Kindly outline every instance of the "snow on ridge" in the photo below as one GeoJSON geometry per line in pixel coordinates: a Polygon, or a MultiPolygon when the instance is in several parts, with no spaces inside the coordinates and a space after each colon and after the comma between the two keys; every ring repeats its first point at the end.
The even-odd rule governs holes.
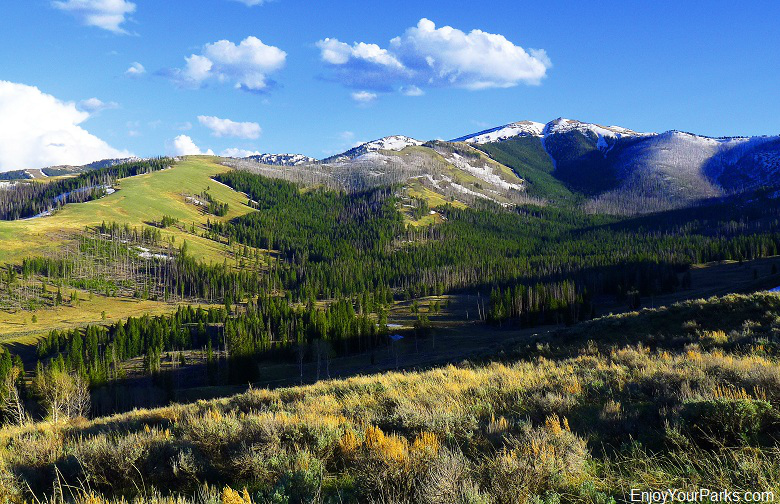
{"type": "Polygon", "coordinates": [[[343,153],[324,159],[323,163],[341,163],[351,161],[368,153],[380,151],[400,151],[409,146],[418,146],[423,144],[423,142],[407,136],[401,135],[392,135],[361,144],[343,153]]]}
{"type": "Polygon", "coordinates": [[[605,126],[563,118],[559,118],[550,122],[545,125],[542,134],[546,136],[554,134],[562,134],[574,131],[582,133],[592,132],[599,137],[618,139],[622,137],[636,137],[655,136],[657,133],[647,133],[639,132],[618,126],[605,126]]]}
{"type": "Polygon", "coordinates": [[[392,135],[368,142],[359,147],[364,147],[366,151],[386,150],[399,151],[409,146],[418,146],[423,144],[423,142],[407,136],[401,135],[392,135]]]}
{"type": "Polygon", "coordinates": [[[297,166],[303,164],[315,163],[318,160],[301,154],[290,154],[286,153],[284,154],[262,154],[249,156],[243,159],[259,162],[263,164],[281,166],[297,166]]]}
{"type": "Polygon", "coordinates": [[[452,140],[452,142],[461,142],[481,144],[496,142],[500,142],[511,138],[529,136],[541,137],[545,125],[541,123],[526,120],[512,123],[506,125],[493,128],[452,140]]]}

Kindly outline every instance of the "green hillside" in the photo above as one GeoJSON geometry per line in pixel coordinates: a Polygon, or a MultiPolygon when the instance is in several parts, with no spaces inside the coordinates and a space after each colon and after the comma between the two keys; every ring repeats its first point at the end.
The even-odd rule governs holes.
{"type": "Polygon", "coordinates": [[[490,143],[474,146],[487,154],[494,160],[513,169],[519,176],[528,182],[527,190],[529,195],[556,201],[573,200],[575,196],[561,181],[557,180],[553,174],[555,167],[552,161],[542,145],[541,140],[536,137],[519,137],[500,142],[490,143]]]}
{"type": "MultiPolygon", "coordinates": [[[[116,192],[101,199],[84,203],[69,204],[49,217],[28,220],[0,221],[0,263],[15,263],[28,256],[53,253],[75,233],[81,231],[87,226],[96,226],[104,222],[115,222],[132,226],[146,226],[166,215],[174,218],[186,225],[202,226],[208,220],[227,220],[250,211],[245,196],[211,180],[211,176],[230,170],[216,162],[216,158],[200,157],[190,157],[183,160],[170,169],[120,180],[116,192]],[[208,188],[214,199],[229,204],[230,210],[225,217],[204,214],[199,207],[187,203],[183,194],[199,194],[208,188]]],[[[162,231],[165,237],[173,236],[178,245],[186,239],[194,256],[205,261],[223,262],[224,248],[213,241],[181,229],[169,228],[162,231]]]]}

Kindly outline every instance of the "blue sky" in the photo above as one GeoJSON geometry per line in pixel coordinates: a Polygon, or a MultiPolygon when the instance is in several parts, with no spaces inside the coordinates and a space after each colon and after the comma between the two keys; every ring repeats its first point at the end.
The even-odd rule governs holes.
{"type": "Polygon", "coordinates": [[[150,156],[194,149],[222,153],[229,149],[265,152],[295,152],[321,158],[365,141],[391,134],[405,134],[419,139],[452,138],[488,127],[525,119],[546,122],[560,116],[645,131],[683,130],[710,135],[780,134],[780,61],[776,23],[780,16],[779,2],[620,2],[416,1],[190,0],[11,0],[4,5],[0,19],[0,82],[0,170],[34,167],[38,164],[71,163],[115,153],[150,156]],[[52,152],[44,156],[31,139],[47,137],[52,152]],[[137,61],[146,72],[132,76],[126,72],[137,61]]]}

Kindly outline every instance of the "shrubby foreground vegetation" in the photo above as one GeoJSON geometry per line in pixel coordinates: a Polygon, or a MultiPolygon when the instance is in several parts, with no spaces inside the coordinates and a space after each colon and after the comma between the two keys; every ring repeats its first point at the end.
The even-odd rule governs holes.
{"type": "Polygon", "coordinates": [[[205,503],[290,502],[429,502],[494,503],[611,502],[623,500],[629,488],[706,487],[780,491],[780,401],[780,296],[765,293],[686,302],[671,307],[603,318],[518,344],[497,361],[454,365],[426,371],[387,374],[321,382],[310,386],[271,390],[252,390],[230,398],[131,413],[90,421],[53,422],[7,427],[0,432],[0,491],[8,503],[36,497],[41,502],[201,502],[205,503]]]}

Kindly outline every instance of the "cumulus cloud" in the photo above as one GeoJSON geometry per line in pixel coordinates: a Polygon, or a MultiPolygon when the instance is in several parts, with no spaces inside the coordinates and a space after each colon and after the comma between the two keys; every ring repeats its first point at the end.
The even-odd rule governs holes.
{"type": "Polygon", "coordinates": [[[76,16],[83,24],[100,28],[119,34],[128,34],[121,26],[125,22],[128,15],[133,13],[136,9],[136,4],[126,0],[56,0],[52,2],[52,6],[58,9],[69,12],[76,16]]]}
{"type": "Polygon", "coordinates": [[[89,113],[96,113],[104,110],[115,109],[119,107],[118,103],[114,102],[109,102],[107,103],[95,97],[79,101],[78,107],[79,109],[89,113]]]}
{"type": "Polygon", "coordinates": [[[89,112],[77,108],[76,104],[59,100],[53,96],[42,92],[36,87],[0,80],[0,115],[3,119],[0,123],[0,171],[41,167],[65,164],[80,165],[107,158],[130,157],[130,153],[116,149],[79,126],[90,117],[89,112]]]}
{"type": "Polygon", "coordinates": [[[316,44],[321,50],[321,54],[323,61],[336,65],[342,65],[347,63],[351,60],[358,60],[384,67],[402,70],[404,67],[398,59],[386,50],[381,48],[377,44],[356,43],[352,46],[338,40],[326,38],[320,41],[316,44]]]}
{"type": "Polygon", "coordinates": [[[364,91],[358,91],[351,94],[352,99],[357,102],[363,104],[367,104],[372,102],[377,99],[377,94],[372,92],[364,91]]]}
{"type": "Polygon", "coordinates": [[[200,53],[185,57],[185,67],[172,71],[172,76],[179,85],[190,87],[200,87],[210,80],[221,82],[232,82],[235,88],[255,92],[264,91],[272,84],[268,76],[283,67],[285,63],[287,54],[279,48],[265,44],[258,38],[250,36],[238,44],[225,40],[205,45],[200,53]]]}
{"type": "Polygon", "coordinates": [[[351,45],[330,37],[317,42],[321,58],[332,71],[332,78],[349,87],[387,92],[396,89],[409,96],[423,95],[422,87],[457,87],[471,90],[512,87],[522,83],[533,85],[539,84],[553,64],[543,49],[526,50],[510,41],[502,35],[476,30],[467,33],[449,26],[439,28],[430,20],[422,18],[416,26],[408,29],[400,36],[392,39],[387,48],[359,41],[351,45]]]}
{"type": "Polygon", "coordinates": [[[220,137],[234,137],[246,139],[257,139],[261,134],[262,130],[259,124],[252,122],[237,122],[227,119],[223,119],[213,116],[198,116],[198,121],[204,126],[212,131],[213,136],[220,137]]]}
{"type": "Polygon", "coordinates": [[[186,135],[179,135],[166,147],[171,154],[178,156],[191,155],[214,155],[213,151],[210,149],[204,152],[196,145],[192,138],[186,135]]]}
{"type": "Polygon", "coordinates": [[[222,151],[221,156],[224,157],[239,158],[243,158],[255,155],[261,155],[260,151],[252,151],[244,149],[236,148],[229,148],[222,151]]]}
{"type": "Polygon", "coordinates": [[[125,72],[125,76],[132,78],[136,78],[141,76],[146,73],[146,69],[141,63],[137,62],[133,62],[129,68],[125,72]]]}

